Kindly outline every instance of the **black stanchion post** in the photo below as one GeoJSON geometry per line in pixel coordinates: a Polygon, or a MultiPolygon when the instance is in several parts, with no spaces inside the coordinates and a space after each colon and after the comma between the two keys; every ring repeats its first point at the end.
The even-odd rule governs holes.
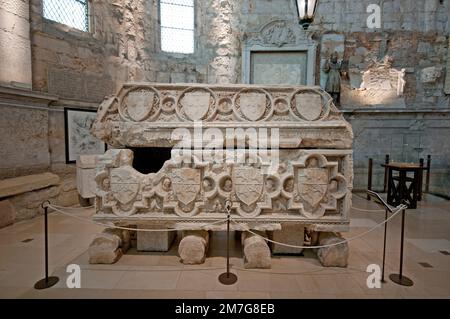
{"type": "MultiPolygon", "coordinates": [[[[367,188],[368,190],[372,190],[372,175],[373,159],[371,158],[369,158],[368,167],[368,184],[367,188]]],[[[368,194],[367,196],[367,200],[370,200],[370,196],[368,194]]]]}
{"type": "Polygon", "coordinates": [[[48,205],[51,203],[48,201],[46,201],[41,204],[41,206],[44,210],[44,227],[45,235],[44,233],[45,243],[45,278],[42,279],[37,282],[34,286],[35,289],[44,289],[49,288],[55,285],[59,280],[59,278],[54,276],[49,277],[48,274],[48,205]]]}
{"type": "MultiPolygon", "coordinates": [[[[388,168],[389,167],[385,166],[384,177],[384,181],[383,192],[384,194],[387,190],[388,174],[388,168]]],[[[385,159],[385,165],[388,165],[390,161],[390,155],[388,154],[386,154],[385,159]]]]}
{"type": "Polygon", "coordinates": [[[230,224],[231,202],[227,201],[226,205],[227,215],[227,234],[226,238],[227,242],[227,270],[226,272],[219,275],[219,280],[222,284],[226,285],[230,285],[234,284],[237,280],[237,276],[234,274],[230,272],[229,261],[229,248],[230,250],[229,243],[230,224]]]}
{"type": "MultiPolygon", "coordinates": [[[[388,213],[394,213],[394,209],[378,194],[368,189],[367,193],[374,201],[385,209],[385,229],[384,233],[383,254],[382,271],[381,282],[385,282],[384,278],[385,268],[386,245],[387,233],[387,227],[388,213]]],[[[409,286],[413,286],[413,281],[405,276],[403,276],[403,252],[404,234],[405,212],[406,204],[403,204],[396,209],[402,208],[402,218],[401,241],[400,264],[400,274],[392,274],[389,276],[392,281],[397,283],[401,285],[409,286]]]]}
{"type": "Polygon", "coordinates": [[[402,212],[401,238],[400,255],[400,265],[399,274],[392,274],[390,275],[390,279],[394,282],[400,285],[407,286],[413,286],[413,281],[409,278],[403,275],[403,259],[404,239],[405,217],[405,215],[406,209],[403,209],[402,212]]]}
{"type": "Polygon", "coordinates": [[[431,155],[428,155],[427,158],[426,172],[427,171],[426,177],[426,181],[425,192],[428,193],[429,193],[430,176],[431,160],[431,155]]]}
{"type": "Polygon", "coordinates": [[[418,185],[417,184],[418,188],[417,190],[418,194],[418,201],[420,201],[422,200],[423,186],[423,177],[424,159],[422,158],[420,158],[419,162],[420,168],[421,168],[419,172],[418,185]]]}
{"type": "Polygon", "coordinates": [[[384,283],[386,282],[384,278],[385,270],[385,263],[386,249],[387,231],[387,225],[388,223],[386,221],[388,217],[388,210],[386,207],[385,212],[385,219],[384,232],[383,251],[382,271],[382,275],[381,282],[384,283]]]}

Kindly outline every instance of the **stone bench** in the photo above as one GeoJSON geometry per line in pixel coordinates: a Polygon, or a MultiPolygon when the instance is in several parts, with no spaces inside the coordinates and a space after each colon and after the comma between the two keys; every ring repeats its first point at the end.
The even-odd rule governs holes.
{"type": "Polygon", "coordinates": [[[30,175],[0,180],[0,228],[11,224],[15,221],[31,218],[35,216],[39,213],[39,208],[42,202],[46,200],[56,200],[60,192],[60,176],[48,172],[46,173],[30,175]]]}

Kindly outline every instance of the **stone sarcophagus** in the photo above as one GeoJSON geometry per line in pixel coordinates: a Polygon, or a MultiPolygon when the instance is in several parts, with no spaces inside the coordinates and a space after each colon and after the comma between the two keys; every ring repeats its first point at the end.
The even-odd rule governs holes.
{"type": "Polygon", "coordinates": [[[138,228],[182,228],[194,231],[222,230],[225,224],[215,223],[227,217],[226,205],[231,205],[232,227],[237,230],[242,227],[261,232],[275,240],[303,244],[305,238],[317,241],[321,232],[343,232],[348,230],[353,173],[352,154],[353,133],[350,126],[333,104],[330,96],[318,87],[178,84],[129,83],[123,86],[116,96],[107,97],[99,108],[92,131],[98,137],[113,147],[98,159],[96,179],[97,187],[95,220],[120,225],[134,225],[138,228]],[[152,170],[143,170],[136,166],[137,162],[153,166],[152,170]],[[169,154],[160,166],[154,167],[162,153],[169,154]]]}

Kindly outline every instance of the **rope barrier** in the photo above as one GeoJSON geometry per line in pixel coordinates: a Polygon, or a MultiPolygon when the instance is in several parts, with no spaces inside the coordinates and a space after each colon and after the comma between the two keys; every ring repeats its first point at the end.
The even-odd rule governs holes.
{"type": "MultiPolygon", "coordinates": [[[[362,237],[378,228],[386,223],[408,206],[405,205],[399,205],[389,218],[380,223],[376,225],[370,229],[362,233],[352,237],[343,240],[339,242],[326,245],[308,246],[300,246],[283,243],[275,241],[260,235],[258,233],[254,232],[240,224],[232,218],[229,219],[239,227],[243,228],[242,231],[246,231],[254,235],[258,236],[262,238],[266,241],[283,246],[292,248],[307,249],[313,249],[331,247],[343,244],[362,237]]],[[[189,230],[192,228],[183,227],[177,228],[155,229],[141,229],[119,226],[112,224],[107,224],[94,221],[88,218],[80,217],[64,211],[58,208],[58,206],[51,204],[47,206],[62,214],[82,221],[90,223],[109,228],[113,228],[117,229],[134,231],[153,232],[161,232],[174,231],[189,230]]],[[[215,222],[203,225],[203,227],[215,225],[221,223],[228,221],[226,218],[215,222]]],[[[363,211],[385,211],[383,210],[365,210],[356,208],[352,206],[353,209],[357,209],[363,211]]],[[[81,209],[87,208],[86,206],[81,209]]]]}
{"type": "MultiPolygon", "coordinates": [[[[346,243],[364,236],[385,224],[392,219],[403,210],[408,207],[405,205],[399,205],[390,217],[366,231],[357,235],[343,240],[339,242],[326,245],[308,246],[302,246],[292,245],[275,241],[262,236],[255,232],[254,232],[240,224],[232,218],[229,220],[245,231],[262,238],[265,241],[287,247],[306,249],[313,249],[331,247],[346,243]]],[[[113,224],[106,224],[94,221],[89,218],[80,217],[59,208],[68,208],[55,205],[49,203],[48,207],[53,209],[57,212],[69,217],[93,224],[99,225],[105,227],[125,230],[151,232],[189,230],[189,228],[179,227],[181,228],[161,229],[139,229],[127,227],[117,226],[113,224]]],[[[303,272],[276,272],[270,271],[271,274],[278,274],[293,275],[306,274],[315,275],[315,273],[319,273],[332,268],[312,270],[303,272]]],[[[215,270],[221,269],[224,267],[213,267],[209,268],[193,268],[171,269],[169,271],[182,271],[215,270]]],[[[232,268],[242,271],[245,271],[261,273],[265,273],[265,271],[259,270],[247,269],[236,266],[232,268]]],[[[227,218],[213,222],[202,226],[204,227],[214,225],[221,223],[226,222],[227,218]]],[[[364,270],[353,268],[348,268],[358,272],[365,272],[364,270]]],[[[70,207],[73,209],[86,209],[91,207],[79,207],[81,208],[70,207]]],[[[362,211],[384,211],[382,210],[370,210],[358,209],[362,211]]],[[[359,208],[351,207],[355,210],[359,208]]]]}
{"type": "MultiPolygon", "coordinates": [[[[61,209],[74,209],[72,210],[81,209],[90,209],[95,207],[95,205],[88,206],[84,207],[68,207],[60,206],[55,204],[51,204],[50,206],[55,207],[61,209]]],[[[384,210],[371,210],[359,208],[352,206],[351,207],[351,208],[358,211],[369,212],[384,212],[384,210]]]]}
{"type": "MultiPolygon", "coordinates": [[[[262,238],[266,241],[283,246],[293,248],[306,249],[310,249],[323,248],[335,246],[360,238],[373,231],[379,227],[383,225],[393,218],[404,209],[408,207],[405,205],[398,206],[396,211],[394,211],[390,217],[368,230],[364,232],[353,237],[348,238],[336,243],[326,245],[310,246],[300,246],[287,244],[275,241],[260,235],[248,229],[243,229],[241,230],[246,231],[262,238]]],[[[237,222],[232,218],[231,219],[232,222],[241,227],[243,226],[237,222]]]]}
{"type": "Polygon", "coordinates": [[[95,205],[88,206],[82,207],[70,207],[60,206],[55,204],[51,204],[48,206],[58,207],[56,208],[65,209],[90,209],[95,207],[95,205]]]}
{"type": "MultiPolygon", "coordinates": [[[[107,224],[94,221],[88,218],[85,218],[71,214],[72,213],[65,212],[59,209],[50,203],[48,206],[49,207],[62,214],[79,220],[81,221],[90,223],[109,228],[113,228],[117,229],[134,231],[151,232],[161,232],[174,231],[191,230],[192,228],[177,228],[157,229],[147,229],[139,228],[141,229],[119,226],[117,226],[113,224],[107,224]]],[[[215,225],[221,223],[226,222],[226,218],[215,222],[203,225],[203,227],[215,225]]]]}

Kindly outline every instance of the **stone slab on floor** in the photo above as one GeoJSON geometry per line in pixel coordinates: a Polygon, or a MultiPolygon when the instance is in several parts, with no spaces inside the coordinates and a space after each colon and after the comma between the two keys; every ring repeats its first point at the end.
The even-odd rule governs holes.
{"type": "Polygon", "coordinates": [[[47,172],[47,173],[38,174],[23,176],[19,177],[0,180],[0,198],[8,197],[44,188],[58,184],[60,180],[59,176],[55,174],[47,172]]]}

